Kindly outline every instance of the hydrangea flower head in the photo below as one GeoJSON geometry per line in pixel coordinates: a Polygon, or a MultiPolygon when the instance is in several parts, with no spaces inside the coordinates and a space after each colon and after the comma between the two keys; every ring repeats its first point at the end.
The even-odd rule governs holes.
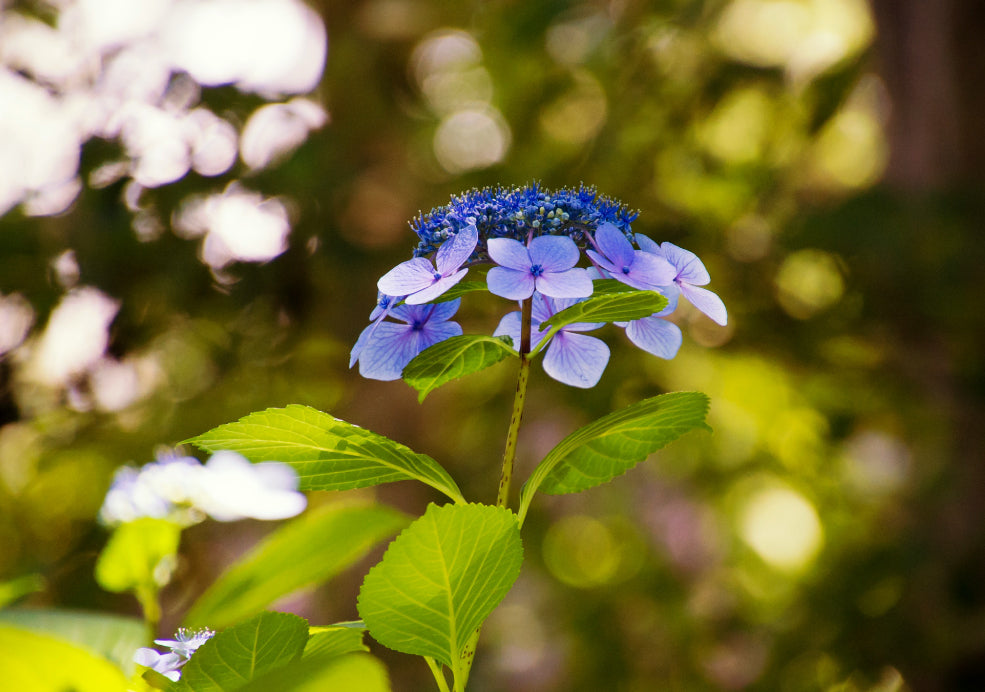
{"type": "Polygon", "coordinates": [[[464,333],[459,323],[449,321],[460,306],[461,298],[448,301],[424,305],[413,305],[403,304],[391,309],[389,314],[401,322],[386,321],[370,324],[359,337],[353,351],[357,352],[353,362],[358,361],[360,374],[368,378],[388,381],[399,379],[404,368],[413,358],[426,348],[446,339],[464,333]]]}
{"type": "Polygon", "coordinates": [[[428,258],[416,257],[400,264],[378,280],[378,287],[381,293],[392,296],[404,295],[406,303],[410,305],[421,304],[432,301],[461,280],[469,270],[461,268],[473,253],[478,242],[478,232],[474,224],[470,224],[458,231],[441,245],[436,254],[434,266],[428,258]]]}
{"type": "MultiPolygon", "coordinates": [[[[610,349],[601,339],[578,333],[597,329],[605,323],[574,323],[564,327],[555,334],[544,355],[542,366],[549,376],[565,384],[581,388],[590,388],[598,383],[610,357],[610,349]]],[[[534,292],[532,305],[531,328],[531,348],[535,348],[546,335],[547,331],[540,331],[540,324],[558,312],[580,301],[573,299],[554,299],[534,292]]],[[[495,336],[510,335],[516,349],[520,343],[521,333],[521,313],[517,311],[504,316],[494,332],[495,336]]]]}
{"type": "Polygon", "coordinates": [[[541,236],[532,239],[528,245],[510,238],[488,239],[487,245],[490,258],[498,264],[487,273],[487,284],[491,293],[513,300],[521,300],[530,297],[536,291],[544,295],[556,298],[584,298],[593,292],[592,282],[586,270],[574,267],[581,257],[575,242],[565,236],[541,236]]]}
{"type": "Polygon", "coordinates": [[[646,251],[664,257],[674,268],[673,284],[691,304],[718,324],[723,326],[727,324],[727,311],[724,303],[718,295],[711,291],[700,287],[710,282],[710,275],[699,258],[694,253],[667,242],[659,244],[643,234],[636,234],[637,244],[646,251]]]}
{"type": "Polygon", "coordinates": [[[480,241],[471,258],[471,262],[487,262],[486,241],[493,238],[510,238],[522,242],[541,235],[562,235],[570,237],[580,247],[585,247],[588,242],[586,234],[603,223],[610,223],[631,238],[631,224],[639,214],[620,202],[597,193],[594,187],[582,185],[577,188],[546,189],[535,183],[522,186],[474,189],[452,197],[450,203],[418,216],[409,224],[420,240],[414,252],[415,257],[428,256],[453,234],[471,223],[477,227],[480,241]]]}

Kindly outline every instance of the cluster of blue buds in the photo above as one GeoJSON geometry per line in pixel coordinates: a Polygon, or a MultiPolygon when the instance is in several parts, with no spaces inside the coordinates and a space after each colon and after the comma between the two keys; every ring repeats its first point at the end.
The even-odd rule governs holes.
{"type": "MultiPolygon", "coordinates": [[[[590,297],[598,280],[612,279],[636,291],[654,291],[666,297],[668,305],[659,312],[627,322],[614,322],[637,347],[667,360],[675,356],[683,340],[679,327],[665,318],[673,312],[681,295],[718,324],[727,323],[727,311],[720,297],[703,287],[711,279],[699,257],[669,242],[659,243],[630,229],[638,213],[586,186],[552,192],[534,184],[517,189],[485,188],[454,197],[450,204],[418,217],[410,224],[421,240],[412,258],[394,268],[378,280],[379,300],[351,353],[350,368],[358,361],[362,376],[383,380],[399,379],[406,365],[426,348],[463,332],[460,324],[451,321],[462,300],[440,298],[463,279],[473,264],[493,263],[486,276],[486,287],[492,294],[514,301],[530,301],[533,350],[538,352],[547,333],[539,326],[558,312],[590,297]]],[[[602,327],[606,323],[573,323],[552,333],[542,366],[552,378],[575,387],[592,387],[598,382],[609,358],[609,349],[602,340],[580,333],[602,327]]],[[[521,347],[521,311],[506,314],[493,334],[511,336],[515,348],[521,347]]]]}

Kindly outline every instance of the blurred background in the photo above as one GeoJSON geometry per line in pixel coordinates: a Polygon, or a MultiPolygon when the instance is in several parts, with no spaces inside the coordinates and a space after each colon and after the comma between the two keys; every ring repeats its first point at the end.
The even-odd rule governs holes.
{"type": "MultiPolygon", "coordinates": [[[[91,572],[107,533],[94,520],[115,467],[143,463],[191,436],[262,408],[304,403],[392,437],[445,463],[471,499],[493,502],[514,384],[506,364],[445,387],[420,404],[407,385],[363,380],[347,368],[349,348],[369,317],[378,276],[409,256],[416,241],[406,221],[472,186],[540,182],[548,188],[588,183],[642,211],[633,229],[698,252],[731,314],[725,329],[683,305],[674,317],[686,334],[680,356],[667,363],[632,348],[615,328],[606,334],[614,354],[601,383],[589,392],[567,388],[536,369],[520,443],[521,478],[564,434],[602,414],[664,390],[702,390],[710,396],[712,434],[691,434],[612,484],[579,495],[537,499],[525,530],[526,563],[520,580],[485,629],[470,691],[693,690],[985,690],[985,194],[985,41],[985,5],[974,0],[365,1],[237,0],[0,0],[0,582],[30,575],[39,588],[23,604],[138,612],[134,601],[99,590],[91,572]]],[[[171,627],[215,574],[271,527],[247,522],[199,525],[184,534],[182,567],[166,593],[165,627],[171,627]]],[[[321,623],[354,618],[358,572],[281,605],[321,623]]],[[[381,651],[399,692],[433,689],[430,673],[416,658],[381,651]]],[[[362,493],[416,514],[438,498],[421,485],[397,484],[362,493]]],[[[465,303],[465,332],[491,331],[508,305],[493,298],[465,303]]]]}

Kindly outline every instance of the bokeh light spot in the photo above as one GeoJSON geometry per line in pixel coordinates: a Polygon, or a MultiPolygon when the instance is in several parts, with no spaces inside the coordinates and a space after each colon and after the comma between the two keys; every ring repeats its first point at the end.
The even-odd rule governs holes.
{"type": "Polygon", "coordinates": [[[739,515],[739,532],[744,541],[767,563],[782,570],[796,571],[802,569],[815,557],[823,542],[823,530],[814,506],[798,492],[779,484],[767,484],[752,493],[746,500],[739,515]]]}
{"type": "Polygon", "coordinates": [[[793,317],[800,319],[807,319],[838,302],[843,296],[845,289],[839,260],[831,254],[815,249],[806,249],[795,252],[787,257],[779,268],[775,281],[778,301],[784,310],[793,317]]]}

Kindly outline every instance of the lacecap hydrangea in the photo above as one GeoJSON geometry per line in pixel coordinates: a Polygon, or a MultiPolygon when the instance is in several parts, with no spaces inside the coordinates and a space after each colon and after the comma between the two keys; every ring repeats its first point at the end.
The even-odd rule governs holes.
{"type": "Polygon", "coordinates": [[[719,325],[727,324],[727,311],[720,297],[704,287],[711,278],[698,256],[669,242],[659,243],[631,229],[639,213],[587,186],[552,191],[533,183],[519,188],[479,188],[451,198],[450,203],[414,218],[409,224],[420,240],[411,259],[396,266],[377,281],[378,298],[367,325],[351,352],[350,368],[358,362],[361,375],[378,380],[398,380],[406,366],[424,350],[463,331],[453,319],[466,292],[455,288],[475,265],[490,264],[483,289],[520,305],[520,311],[505,314],[493,334],[511,336],[515,350],[527,348],[530,357],[545,351],[544,370],[553,378],[568,385],[585,388],[596,385],[609,359],[609,349],[600,339],[579,333],[603,328],[606,322],[572,323],[550,334],[539,326],[558,312],[591,298],[600,282],[619,283],[625,291],[652,291],[666,297],[666,305],[657,312],[631,320],[614,322],[637,347],[664,359],[674,358],[682,342],[681,330],[666,318],[675,310],[681,296],[719,325]],[[526,301],[533,337],[529,345],[522,340],[522,314],[526,301]]]}

